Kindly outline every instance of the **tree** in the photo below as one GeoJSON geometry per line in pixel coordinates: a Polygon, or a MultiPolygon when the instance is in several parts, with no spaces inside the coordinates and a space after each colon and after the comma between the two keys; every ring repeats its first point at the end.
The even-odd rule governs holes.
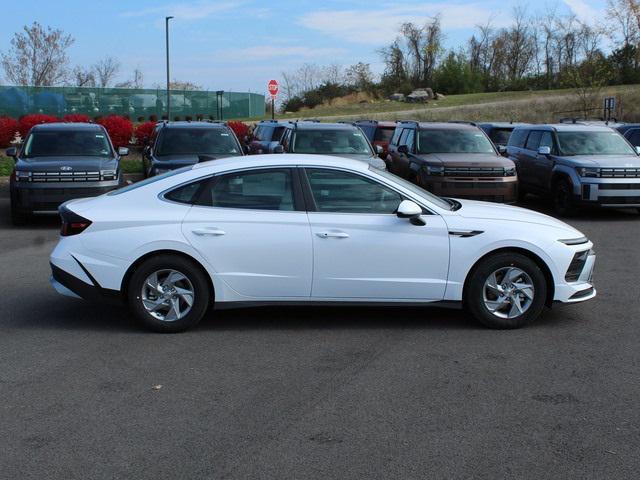
{"type": "Polygon", "coordinates": [[[76,66],[72,73],[73,80],[73,84],[78,87],[95,87],[96,85],[95,77],[94,73],[92,69],[87,69],[80,66],[76,66]]]}
{"type": "Polygon", "coordinates": [[[109,86],[117,75],[120,69],[120,62],[113,57],[107,56],[97,62],[93,67],[98,87],[105,88],[109,86]]]}
{"type": "Polygon", "coordinates": [[[114,86],[117,88],[132,88],[139,89],[144,88],[143,81],[144,77],[142,72],[140,69],[136,68],[133,73],[132,78],[125,81],[119,83],[114,86]]]}
{"type": "Polygon", "coordinates": [[[18,85],[49,86],[59,85],[67,79],[68,73],[67,67],[69,62],[67,51],[74,41],[70,35],[66,35],[62,30],[49,27],[45,28],[35,21],[31,26],[24,26],[22,32],[15,33],[11,41],[11,46],[8,52],[1,54],[1,62],[6,76],[9,81],[18,85]]]}
{"type": "Polygon", "coordinates": [[[370,68],[370,64],[361,62],[355,63],[357,64],[352,65],[346,69],[345,75],[347,83],[352,86],[361,91],[369,91],[373,81],[373,75],[370,68]]]}
{"type": "Polygon", "coordinates": [[[175,79],[169,83],[171,90],[180,90],[195,91],[202,90],[202,87],[191,82],[185,81],[179,81],[175,79]]]}

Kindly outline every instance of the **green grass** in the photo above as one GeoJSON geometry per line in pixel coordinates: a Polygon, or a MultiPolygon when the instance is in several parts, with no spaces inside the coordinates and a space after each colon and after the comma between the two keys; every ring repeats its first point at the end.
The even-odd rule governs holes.
{"type": "Polygon", "coordinates": [[[0,156],[0,176],[9,176],[13,170],[14,166],[14,162],[13,158],[6,157],[4,156],[0,156]]]}

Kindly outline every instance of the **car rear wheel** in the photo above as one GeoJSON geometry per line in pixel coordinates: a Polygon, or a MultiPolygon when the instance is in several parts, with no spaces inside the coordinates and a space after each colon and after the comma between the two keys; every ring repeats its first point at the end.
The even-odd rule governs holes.
{"type": "Polygon", "coordinates": [[[575,211],[575,209],[571,184],[566,180],[562,179],[555,183],[553,190],[553,197],[554,209],[557,214],[561,216],[571,216],[575,211]]]}
{"type": "Polygon", "coordinates": [[[211,296],[210,288],[204,273],[194,262],[180,256],[168,255],[160,255],[146,261],[136,268],[129,282],[127,294],[130,307],[140,322],[146,327],[156,332],[171,333],[183,331],[193,327],[198,324],[208,309],[211,296]]]}
{"type": "Polygon", "coordinates": [[[544,274],[536,263],[528,257],[518,253],[501,253],[486,258],[474,269],[468,281],[465,293],[465,306],[475,318],[489,328],[511,329],[521,327],[538,318],[544,307],[547,291],[547,286],[544,274]]]}

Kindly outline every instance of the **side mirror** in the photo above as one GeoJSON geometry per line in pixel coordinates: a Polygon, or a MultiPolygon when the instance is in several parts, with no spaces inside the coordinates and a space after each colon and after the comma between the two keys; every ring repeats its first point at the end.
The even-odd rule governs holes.
{"type": "Polygon", "coordinates": [[[273,153],[284,153],[284,149],[283,145],[279,144],[273,148],[273,153]]]}
{"type": "Polygon", "coordinates": [[[375,148],[374,146],[377,155],[380,155],[384,153],[384,152],[383,148],[379,145],[375,145],[375,148]]]}
{"type": "Polygon", "coordinates": [[[11,147],[7,149],[6,149],[5,153],[7,157],[13,157],[15,161],[16,158],[17,160],[17,151],[16,147],[11,147]]]}
{"type": "Polygon", "coordinates": [[[119,147],[118,150],[118,155],[122,157],[123,156],[125,156],[129,155],[129,149],[125,147],[119,147]]]}
{"type": "Polygon", "coordinates": [[[397,149],[398,153],[406,155],[410,152],[409,151],[407,145],[399,145],[397,149]]]}
{"type": "Polygon", "coordinates": [[[420,226],[424,226],[425,222],[421,218],[422,213],[422,209],[419,205],[414,202],[410,200],[403,200],[399,205],[397,209],[396,213],[399,218],[408,218],[413,225],[420,226]]]}
{"type": "Polygon", "coordinates": [[[538,154],[541,155],[547,156],[551,154],[551,148],[548,146],[542,146],[538,148],[538,154]]]}
{"type": "Polygon", "coordinates": [[[498,152],[502,155],[505,155],[507,153],[507,149],[506,146],[502,145],[498,145],[497,150],[498,148],[498,152]]]}

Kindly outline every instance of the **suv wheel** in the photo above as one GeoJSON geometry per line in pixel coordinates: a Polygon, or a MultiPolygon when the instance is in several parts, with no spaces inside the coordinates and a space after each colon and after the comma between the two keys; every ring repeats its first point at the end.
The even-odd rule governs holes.
{"type": "Polygon", "coordinates": [[[11,218],[13,226],[23,226],[28,223],[30,219],[30,215],[16,208],[12,201],[11,210],[11,218]]]}
{"type": "Polygon", "coordinates": [[[159,255],[144,262],[134,272],[129,283],[127,292],[129,306],[143,325],[154,331],[164,333],[172,333],[184,331],[198,324],[208,309],[211,296],[209,285],[203,272],[194,262],[179,256],[171,255],[159,255]]]}
{"type": "Polygon", "coordinates": [[[464,300],[465,306],[475,318],[486,326],[492,328],[512,329],[521,327],[538,318],[544,307],[547,291],[546,281],[543,273],[536,263],[526,256],[516,253],[501,253],[486,258],[474,269],[468,282],[464,300]]]}
{"type": "Polygon", "coordinates": [[[571,184],[566,179],[561,179],[555,183],[553,190],[553,199],[554,209],[557,214],[561,216],[568,216],[574,213],[575,209],[571,184]]]}

